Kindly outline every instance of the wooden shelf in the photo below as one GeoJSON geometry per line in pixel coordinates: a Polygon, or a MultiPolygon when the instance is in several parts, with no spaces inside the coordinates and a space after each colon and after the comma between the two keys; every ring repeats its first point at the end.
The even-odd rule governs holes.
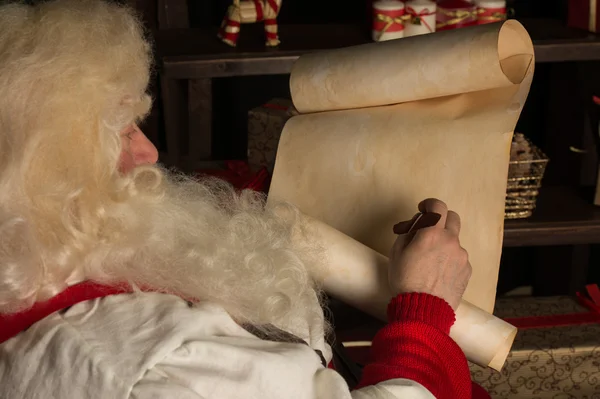
{"type": "MultiPolygon", "coordinates": [[[[284,25],[280,27],[282,43],[278,48],[265,48],[261,24],[255,25],[243,25],[238,48],[232,48],[221,42],[216,36],[217,29],[189,29],[161,31],[157,38],[158,57],[162,60],[163,75],[168,78],[179,79],[189,79],[257,75],[284,74],[290,73],[294,61],[301,55],[307,52],[351,46],[371,42],[368,32],[359,26],[351,25],[284,25]]],[[[541,19],[521,20],[534,41],[537,62],[583,61],[600,60],[600,35],[565,27],[560,21],[541,19]]]]}
{"type": "Polygon", "coordinates": [[[593,195],[592,189],[577,189],[569,187],[544,187],[541,191],[536,210],[531,218],[519,220],[507,220],[505,224],[504,247],[594,244],[600,243],[600,207],[594,206],[592,201],[593,195]]]}

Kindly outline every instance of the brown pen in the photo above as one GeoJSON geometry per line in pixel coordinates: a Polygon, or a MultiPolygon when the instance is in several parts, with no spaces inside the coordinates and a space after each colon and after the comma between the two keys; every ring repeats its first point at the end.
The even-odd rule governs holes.
{"type": "Polygon", "coordinates": [[[400,222],[394,226],[393,231],[394,233],[399,235],[406,234],[425,228],[434,226],[438,223],[441,218],[441,214],[430,212],[424,213],[418,213],[409,221],[400,222]]]}

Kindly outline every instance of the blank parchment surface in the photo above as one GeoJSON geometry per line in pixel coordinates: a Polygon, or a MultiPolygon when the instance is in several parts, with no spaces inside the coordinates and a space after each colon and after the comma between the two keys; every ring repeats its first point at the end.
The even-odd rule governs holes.
{"type": "Polygon", "coordinates": [[[528,92],[533,73],[533,46],[524,28],[515,20],[500,24],[492,24],[307,55],[300,58],[293,69],[291,80],[292,100],[302,114],[289,120],[282,133],[268,200],[285,200],[297,205],[302,212],[325,223],[382,254],[388,255],[395,237],[391,227],[399,221],[410,219],[417,211],[417,203],[428,197],[440,198],[462,217],[461,244],[468,250],[474,273],[463,299],[489,312],[493,309],[502,244],[506,184],[512,134],[528,92]]]}

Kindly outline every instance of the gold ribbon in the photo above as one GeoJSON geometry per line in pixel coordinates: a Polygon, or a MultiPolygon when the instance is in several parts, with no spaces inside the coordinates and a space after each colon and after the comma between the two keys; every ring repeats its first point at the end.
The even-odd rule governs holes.
{"type": "Polygon", "coordinates": [[[451,25],[455,25],[471,17],[477,19],[479,12],[478,10],[472,11],[459,10],[455,11],[447,11],[438,8],[437,12],[445,15],[446,16],[453,18],[447,21],[435,24],[437,29],[451,25]]]}
{"type": "MultiPolygon", "coordinates": [[[[506,14],[501,12],[495,12],[488,16],[480,16],[479,15],[478,20],[491,21],[501,21],[506,19],[506,14]]],[[[482,8],[479,12],[480,14],[486,11],[482,8]]]]}
{"type": "Polygon", "coordinates": [[[411,19],[411,15],[404,15],[394,18],[388,15],[378,13],[374,16],[377,21],[387,23],[377,36],[377,41],[379,41],[383,35],[392,25],[397,24],[404,26],[404,22],[411,19]]]}

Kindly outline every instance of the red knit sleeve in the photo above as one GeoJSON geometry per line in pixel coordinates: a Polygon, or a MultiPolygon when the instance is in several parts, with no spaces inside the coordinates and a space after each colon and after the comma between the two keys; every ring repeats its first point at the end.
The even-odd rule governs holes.
{"type": "Polygon", "coordinates": [[[372,343],[370,362],[365,366],[359,387],[376,384],[389,379],[404,378],[418,382],[430,391],[436,398],[461,399],[468,399],[472,397],[472,389],[468,364],[462,351],[448,334],[455,320],[455,315],[451,307],[442,299],[431,295],[420,293],[400,294],[388,304],[388,325],[378,332],[372,343]]]}

